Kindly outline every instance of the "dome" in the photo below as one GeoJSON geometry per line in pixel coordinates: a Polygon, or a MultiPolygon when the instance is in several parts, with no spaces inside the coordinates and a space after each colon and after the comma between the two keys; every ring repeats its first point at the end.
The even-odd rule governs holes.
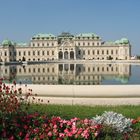
{"type": "Polygon", "coordinates": [[[122,38],[121,41],[123,44],[128,44],[129,42],[130,41],[126,38],[122,38]]]}
{"type": "Polygon", "coordinates": [[[9,46],[14,44],[9,40],[3,40],[2,45],[5,46],[9,46]]]}

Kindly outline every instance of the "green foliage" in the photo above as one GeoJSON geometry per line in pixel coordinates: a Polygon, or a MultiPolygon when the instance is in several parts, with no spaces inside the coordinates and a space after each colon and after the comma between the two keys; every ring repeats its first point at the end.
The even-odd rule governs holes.
{"type": "Polygon", "coordinates": [[[93,116],[100,115],[105,111],[112,111],[123,114],[125,116],[129,118],[136,118],[140,116],[140,105],[134,106],[130,105],[112,106],[88,106],[70,105],[55,105],[45,104],[47,105],[42,104],[36,105],[34,104],[30,106],[29,111],[30,112],[38,111],[43,114],[43,113],[47,113],[48,116],[59,116],[63,118],[69,119],[76,116],[77,117],[82,119],[85,118],[92,118],[93,116]]]}

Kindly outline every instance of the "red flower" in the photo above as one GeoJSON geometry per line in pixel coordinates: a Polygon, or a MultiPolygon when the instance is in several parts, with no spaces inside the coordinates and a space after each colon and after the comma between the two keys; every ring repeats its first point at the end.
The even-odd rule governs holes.
{"type": "Polygon", "coordinates": [[[132,124],[134,124],[138,123],[138,120],[134,120],[136,119],[132,120],[132,124]]]}

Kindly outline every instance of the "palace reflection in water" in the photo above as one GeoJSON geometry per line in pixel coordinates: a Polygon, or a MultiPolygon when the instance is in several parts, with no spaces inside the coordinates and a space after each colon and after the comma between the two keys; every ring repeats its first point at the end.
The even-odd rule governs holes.
{"type": "Polygon", "coordinates": [[[127,83],[131,74],[131,65],[127,64],[121,64],[116,63],[110,64],[90,64],[84,64],[86,63],[80,64],[66,64],[51,63],[47,64],[43,64],[29,65],[3,66],[0,66],[0,77],[4,77],[9,80],[6,82],[15,80],[19,83],[34,84],[55,84],[53,85],[61,84],[65,84],[84,85],[97,85],[102,84],[105,82],[103,81],[111,80],[115,80],[119,82],[120,84],[123,83],[127,83]]]}

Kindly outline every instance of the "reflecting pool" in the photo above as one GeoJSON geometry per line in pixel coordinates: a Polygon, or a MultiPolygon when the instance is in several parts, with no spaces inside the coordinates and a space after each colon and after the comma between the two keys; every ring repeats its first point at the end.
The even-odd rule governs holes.
{"type": "Polygon", "coordinates": [[[19,83],[28,84],[45,84],[52,85],[63,84],[70,85],[68,84],[75,85],[110,85],[131,84],[140,84],[140,65],[134,65],[119,63],[113,63],[109,64],[101,63],[88,63],[76,64],[68,63],[70,64],[62,63],[48,63],[46,64],[23,65],[11,65],[7,66],[3,65],[0,66],[0,77],[6,78],[5,82],[10,83],[14,80],[16,80],[18,84],[19,83]]]}

